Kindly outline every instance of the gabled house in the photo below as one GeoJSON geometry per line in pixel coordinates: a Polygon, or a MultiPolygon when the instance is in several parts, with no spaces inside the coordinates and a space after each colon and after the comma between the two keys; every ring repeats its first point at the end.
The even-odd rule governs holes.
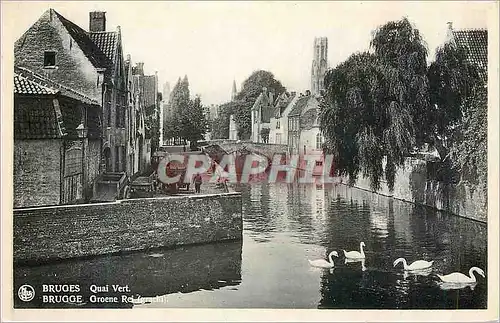
{"type": "Polygon", "coordinates": [[[274,110],[273,92],[268,92],[268,90],[264,87],[262,92],[257,98],[254,104],[251,109],[251,128],[252,132],[251,139],[254,142],[258,143],[265,142],[269,142],[263,139],[263,133],[268,132],[267,138],[269,138],[270,127],[270,123],[274,110]]]}
{"type": "Polygon", "coordinates": [[[92,185],[98,175],[101,156],[101,111],[100,102],[76,90],[60,84],[41,75],[24,68],[16,67],[14,73],[14,188],[14,207],[27,207],[64,204],[72,204],[88,200],[92,193],[92,185]]]}
{"type": "Polygon", "coordinates": [[[292,109],[288,115],[288,142],[290,153],[295,154],[322,154],[322,145],[324,140],[320,130],[319,117],[319,102],[317,98],[308,91],[307,91],[305,95],[299,97],[292,109]]]}
{"type": "Polygon", "coordinates": [[[89,17],[89,32],[83,29],[61,15],[53,9],[49,9],[15,42],[15,66],[26,68],[65,87],[76,89],[84,95],[98,102],[101,106],[101,120],[103,129],[101,150],[103,172],[126,172],[126,131],[127,87],[124,67],[120,29],[110,32],[106,30],[106,17],[104,12],[90,12],[89,17]]]}
{"type": "Polygon", "coordinates": [[[285,92],[280,95],[276,101],[275,106],[274,114],[271,119],[270,126],[270,138],[269,142],[273,144],[288,144],[288,115],[295,104],[298,98],[295,91],[290,93],[285,92]]]}
{"type": "Polygon", "coordinates": [[[144,63],[140,62],[133,69],[134,96],[137,106],[137,110],[140,116],[137,120],[138,140],[137,145],[141,151],[139,153],[139,161],[138,170],[143,173],[150,164],[151,158],[151,153],[159,148],[160,144],[159,140],[160,122],[160,99],[158,91],[158,78],[157,74],[153,75],[144,75],[144,63]]]}

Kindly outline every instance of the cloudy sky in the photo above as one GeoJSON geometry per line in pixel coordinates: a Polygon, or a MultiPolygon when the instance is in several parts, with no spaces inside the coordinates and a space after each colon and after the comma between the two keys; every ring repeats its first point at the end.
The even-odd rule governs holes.
{"type": "Polygon", "coordinates": [[[168,81],[172,88],[178,77],[189,75],[191,94],[201,94],[204,104],[223,103],[229,100],[233,79],[235,79],[239,90],[241,84],[254,70],[263,69],[271,71],[289,90],[302,92],[310,87],[310,72],[314,37],[328,37],[329,43],[328,59],[332,67],[346,59],[351,53],[368,49],[372,30],[388,21],[407,16],[423,34],[431,55],[444,39],[448,21],[452,21],[455,28],[486,28],[492,4],[487,2],[436,2],[264,2],[100,2],[68,2],[30,1],[26,2],[2,2],[2,18],[11,17],[1,23],[14,40],[21,36],[48,8],[52,8],[84,29],[88,29],[88,13],[95,10],[106,11],[107,30],[115,30],[117,25],[121,27],[125,54],[131,54],[133,62],[142,61],[148,74],[157,71],[161,83],[168,81]]]}

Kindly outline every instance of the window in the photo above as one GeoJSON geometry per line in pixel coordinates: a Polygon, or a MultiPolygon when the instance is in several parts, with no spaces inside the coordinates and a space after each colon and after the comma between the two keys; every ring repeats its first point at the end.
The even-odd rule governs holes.
{"type": "Polygon", "coordinates": [[[280,120],[277,120],[276,129],[280,129],[280,120]]]}
{"type": "Polygon", "coordinates": [[[323,142],[323,138],[321,134],[319,132],[316,136],[316,149],[321,149],[322,147],[323,142]]]}
{"type": "Polygon", "coordinates": [[[44,54],[44,67],[55,67],[56,65],[56,52],[52,51],[45,51],[44,54]]]}

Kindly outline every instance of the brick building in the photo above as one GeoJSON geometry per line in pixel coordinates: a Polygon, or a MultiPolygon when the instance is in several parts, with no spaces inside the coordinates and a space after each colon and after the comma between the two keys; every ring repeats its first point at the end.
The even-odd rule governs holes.
{"type": "Polygon", "coordinates": [[[106,17],[104,12],[90,12],[89,17],[89,31],[84,30],[52,9],[49,9],[15,42],[15,66],[26,68],[63,86],[74,89],[93,100],[98,101],[102,108],[101,121],[103,130],[101,151],[102,159],[101,166],[105,172],[126,172],[126,131],[127,87],[124,69],[124,64],[120,29],[113,31],[106,31],[106,17]]]}
{"type": "Polygon", "coordinates": [[[24,68],[15,68],[14,81],[14,207],[22,207],[76,203],[88,199],[92,191],[92,185],[99,172],[101,146],[100,105],[98,101],[70,88],[62,85],[24,68]]]}

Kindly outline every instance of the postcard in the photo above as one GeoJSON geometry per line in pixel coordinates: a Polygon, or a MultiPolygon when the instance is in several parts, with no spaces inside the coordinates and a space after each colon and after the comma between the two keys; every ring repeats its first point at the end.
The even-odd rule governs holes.
{"type": "Polygon", "coordinates": [[[2,316],[9,321],[459,321],[498,321],[498,2],[256,2],[2,1],[2,316]]]}

